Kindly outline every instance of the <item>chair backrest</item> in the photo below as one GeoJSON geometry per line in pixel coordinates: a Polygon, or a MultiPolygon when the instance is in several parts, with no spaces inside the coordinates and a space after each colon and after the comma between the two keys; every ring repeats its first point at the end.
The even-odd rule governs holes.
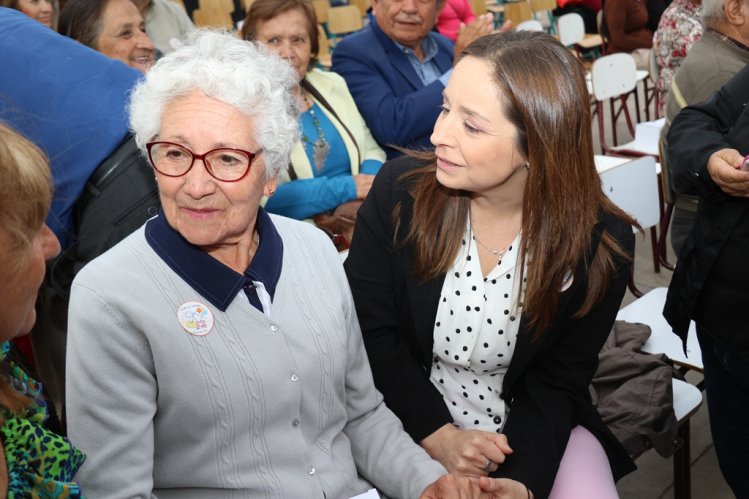
{"type": "Polygon", "coordinates": [[[634,59],[630,54],[624,53],[617,53],[601,57],[594,62],[591,71],[592,86],[595,99],[601,101],[619,96],[634,90],[636,85],[636,65],[634,59]]]}
{"type": "Polygon", "coordinates": [[[523,0],[519,1],[504,2],[504,19],[512,22],[512,26],[518,26],[524,21],[532,19],[532,13],[530,4],[528,0],[523,0]]]}
{"type": "Polygon", "coordinates": [[[328,12],[328,19],[327,24],[330,35],[340,35],[355,32],[361,30],[363,26],[362,17],[359,8],[353,5],[346,5],[337,7],[331,7],[328,12]]]}
{"type": "Polygon", "coordinates": [[[328,21],[328,13],[330,9],[330,4],[328,0],[313,0],[313,7],[319,24],[326,24],[328,21]]]}
{"type": "Polygon", "coordinates": [[[637,220],[641,227],[645,229],[657,225],[660,219],[660,204],[658,192],[658,185],[655,159],[651,156],[645,156],[606,170],[600,173],[602,188],[605,194],[621,209],[637,220]]]}
{"type": "Polygon", "coordinates": [[[361,17],[367,16],[367,12],[371,6],[371,0],[349,0],[349,5],[354,5],[359,8],[361,17]]]}
{"type": "Polygon", "coordinates": [[[532,12],[549,11],[557,9],[558,7],[556,0],[530,0],[531,8],[532,12]]]}
{"type": "Polygon", "coordinates": [[[330,42],[324,29],[322,25],[318,24],[317,26],[318,34],[318,39],[319,49],[317,57],[318,62],[322,67],[326,69],[330,69],[332,65],[332,62],[330,50],[330,42]]]}
{"type": "Polygon", "coordinates": [[[560,43],[565,46],[571,46],[583,40],[585,36],[585,28],[584,21],[581,15],[573,12],[560,16],[557,20],[557,31],[558,29],[560,43]]]}
{"type": "Polygon", "coordinates": [[[524,21],[517,25],[516,28],[517,31],[537,31],[541,32],[545,30],[544,29],[540,21],[533,19],[524,21]]]}
{"type": "Polygon", "coordinates": [[[202,7],[193,11],[193,20],[196,26],[215,27],[232,29],[234,26],[231,16],[232,9],[226,10],[219,7],[212,7],[202,7]]]}
{"type": "Polygon", "coordinates": [[[469,0],[473,11],[476,16],[479,16],[487,13],[486,0],[469,0]]]}

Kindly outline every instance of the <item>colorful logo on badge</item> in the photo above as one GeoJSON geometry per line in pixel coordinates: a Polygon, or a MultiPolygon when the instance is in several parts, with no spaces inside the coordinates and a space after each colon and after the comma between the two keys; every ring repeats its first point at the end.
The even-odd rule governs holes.
{"type": "Polygon", "coordinates": [[[187,302],[180,306],[177,312],[178,321],[185,330],[192,335],[201,336],[207,335],[212,329],[214,321],[212,313],[204,304],[197,302],[187,302]]]}

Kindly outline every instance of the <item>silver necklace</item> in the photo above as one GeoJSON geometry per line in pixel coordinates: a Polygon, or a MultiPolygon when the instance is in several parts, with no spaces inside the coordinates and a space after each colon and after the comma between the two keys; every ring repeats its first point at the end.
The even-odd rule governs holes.
{"type": "Polygon", "coordinates": [[[494,249],[487,246],[482,243],[478,240],[474,233],[473,238],[479,246],[491,254],[495,256],[500,259],[504,256],[511,244],[511,243],[505,247],[501,249],[494,249]]]}

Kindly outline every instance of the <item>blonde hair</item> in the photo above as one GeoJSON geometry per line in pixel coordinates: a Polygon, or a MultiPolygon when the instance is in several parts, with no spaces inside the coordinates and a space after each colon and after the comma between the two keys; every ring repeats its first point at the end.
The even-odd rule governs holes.
{"type": "MultiPolygon", "coordinates": [[[[0,250],[0,260],[10,277],[6,278],[4,286],[12,286],[14,279],[24,277],[18,273],[28,259],[33,239],[43,223],[50,206],[52,197],[52,179],[46,156],[38,147],[5,124],[0,121],[0,197],[3,201],[3,208],[0,212],[0,231],[10,243],[10,247],[6,247],[0,250]]],[[[4,376],[0,378],[0,405],[12,413],[18,413],[31,403],[31,399],[19,393],[4,379],[9,376],[7,365],[1,365],[0,371],[4,376]]],[[[5,420],[4,415],[0,412],[0,424],[5,420]]]]}
{"type": "Polygon", "coordinates": [[[52,195],[52,179],[46,156],[38,147],[5,124],[0,121],[0,197],[3,201],[3,208],[0,212],[0,230],[9,236],[11,247],[7,249],[8,261],[11,266],[20,265],[35,235],[42,225],[51,205],[52,195]]]}

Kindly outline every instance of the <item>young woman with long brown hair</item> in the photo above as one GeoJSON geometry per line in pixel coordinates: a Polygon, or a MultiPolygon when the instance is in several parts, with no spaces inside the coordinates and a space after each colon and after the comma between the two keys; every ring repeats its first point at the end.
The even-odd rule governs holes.
{"type": "Polygon", "coordinates": [[[593,158],[588,93],[580,63],[554,38],[540,33],[510,32],[480,38],[463,53],[444,92],[444,104],[431,138],[436,150],[428,157],[399,159],[384,166],[359,213],[354,242],[345,265],[376,383],[390,408],[400,417],[407,432],[451,472],[508,479],[499,497],[616,497],[614,481],[634,468],[630,457],[601,421],[587,391],[597,365],[597,354],[609,334],[625,290],[633,249],[632,219],[612,204],[601,189],[593,158]]]}

